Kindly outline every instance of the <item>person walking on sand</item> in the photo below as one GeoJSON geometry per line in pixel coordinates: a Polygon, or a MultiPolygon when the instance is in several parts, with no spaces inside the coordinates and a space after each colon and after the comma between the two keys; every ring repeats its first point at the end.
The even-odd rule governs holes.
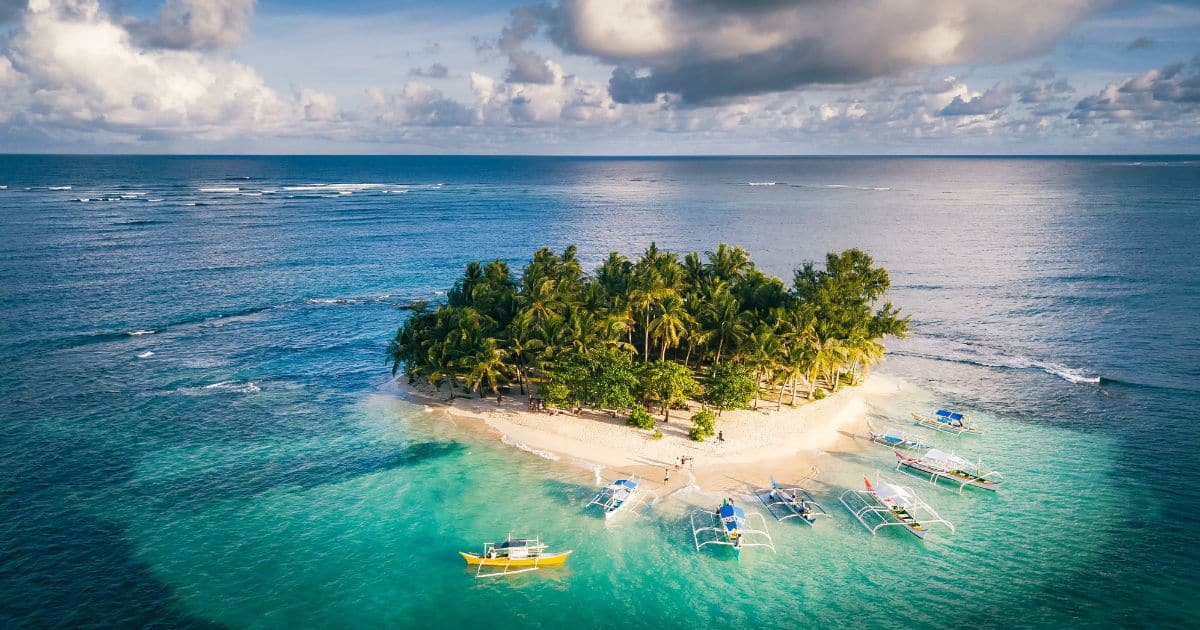
{"type": "Polygon", "coordinates": [[[718,434],[718,442],[724,442],[723,431],[719,431],[718,434]]]}
{"type": "Polygon", "coordinates": [[[664,472],[664,485],[669,483],[670,479],[670,469],[665,467],[664,472]]]}

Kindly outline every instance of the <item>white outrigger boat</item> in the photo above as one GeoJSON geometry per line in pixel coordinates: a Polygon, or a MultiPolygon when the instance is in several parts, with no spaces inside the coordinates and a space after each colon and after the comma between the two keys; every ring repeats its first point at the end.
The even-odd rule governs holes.
{"type": "Polygon", "coordinates": [[[936,483],[942,479],[957,485],[960,493],[965,486],[995,492],[1003,481],[1003,475],[997,471],[986,471],[981,462],[973,462],[954,454],[932,448],[922,454],[910,456],[894,451],[898,461],[896,470],[905,470],[929,477],[930,483],[936,483]]]}
{"type": "Polygon", "coordinates": [[[887,427],[881,432],[872,429],[868,431],[869,439],[873,442],[890,448],[909,451],[932,448],[932,446],[919,441],[919,436],[891,427],[887,427]]]}
{"type": "Polygon", "coordinates": [[[635,477],[628,479],[618,479],[604,487],[585,507],[599,506],[607,521],[620,513],[633,511],[646,502],[648,496],[658,498],[653,493],[641,487],[641,481],[635,477]]]}
{"type": "Polygon", "coordinates": [[[980,434],[984,431],[975,425],[970,416],[962,413],[939,409],[931,417],[912,412],[915,424],[943,432],[955,434],[980,434]]]}
{"type": "Polygon", "coordinates": [[[942,518],[910,488],[889,483],[881,483],[876,487],[864,476],[865,490],[847,490],[841,495],[840,500],[856,519],[874,535],[882,528],[893,526],[899,526],[923,541],[928,530],[926,526],[937,523],[946,525],[953,532],[954,525],[942,518]]]}
{"type": "Polygon", "coordinates": [[[803,521],[809,525],[814,525],[818,517],[831,517],[828,513],[817,503],[811,493],[803,487],[784,488],[778,484],[772,475],[771,482],[771,487],[756,490],[756,494],[767,510],[776,520],[783,521],[789,518],[799,517],[803,521]]]}
{"type": "Polygon", "coordinates": [[[708,544],[731,546],[738,557],[742,548],[760,546],[776,551],[771,537],[767,530],[765,518],[757,512],[747,512],[733,503],[731,499],[725,499],[716,512],[702,509],[693,511],[690,518],[697,551],[708,544]],[[753,520],[757,516],[760,529],[755,529],[753,520]],[[701,541],[702,534],[705,540],[701,541]]]}
{"type": "Polygon", "coordinates": [[[538,537],[523,539],[514,539],[510,533],[506,540],[498,543],[484,543],[482,553],[459,552],[469,566],[476,567],[476,578],[503,576],[535,571],[544,566],[562,566],[573,551],[549,553],[547,544],[542,543],[538,537]]]}

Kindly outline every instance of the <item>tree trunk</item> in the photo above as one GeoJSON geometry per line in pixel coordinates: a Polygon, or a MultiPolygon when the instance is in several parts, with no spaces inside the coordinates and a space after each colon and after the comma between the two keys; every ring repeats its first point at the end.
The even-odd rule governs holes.
{"type": "Polygon", "coordinates": [[[797,377],[793,376],[792,380],[791,378],[792,386],[791,405],[795,406],[796,402],[797,386],[797,377]]]}
{"type": "Polygon", "coordinates": [[[685,357],[684,365],[687,367],[689,366],[690,358],[694,345],[694,343],[689,340],[688,348],[685,357]]]}
{"type": "Polygon", "coordinates": [[[719,363],[722,352],[723,351],[724,337],[720,337],[718,348],[715,360],[715,363],[719,363]]]}
{"type": "Polygon", "coordinates": [[[664,339],[661,350],[660,357],[660,361],[665,361],[665,354],[667,350],[667,346],[668,344],[666,339],[664,339]]]}
{"type": "Polygon", "coordinates": [[[643,360],[644,364],[648,363],[648,358],[650,350],[649,341],[649,318],[648,313],[643,317],[644,331],[643,360]]]}
{"type": "Polygon", "coordinates": [[[809,402],[813,400],[815,391],[815,384],[816,370],[814,367],[809,373],[807,378],[809,386],[808,398],[809,402]]]}
{"type": "Polygon", "coordinates": [[[755,386],[753,406],[752,409],[757,410],[758,403],[760,391],[761,379],[762,372],[760,370],[756,372],[754,386],[755,386]]]}
{"type": "Polygon", "coordinates": [[[782,400],[787,384],[787,379],[783,379],[781,383],[780,391],[779,396],[777,402],[777,410],[781,410],[782,406],[782,400]]]}

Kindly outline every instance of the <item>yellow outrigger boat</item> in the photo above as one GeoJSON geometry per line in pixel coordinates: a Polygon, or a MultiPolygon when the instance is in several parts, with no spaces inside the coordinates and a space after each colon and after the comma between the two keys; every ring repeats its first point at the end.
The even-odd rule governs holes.
{"type": "Polygon", "coordinates": [[[510,534],[506,540],[498,543],[484,543],[482,553],[459,552],[469,566],[476,567],[476,578],[516,574],[536,570],[544,566],[562,566],[573,550],[552,553],[547,551],[548,545],[541,542],[539,538],[523,539],[514,539],[510,534]]]}

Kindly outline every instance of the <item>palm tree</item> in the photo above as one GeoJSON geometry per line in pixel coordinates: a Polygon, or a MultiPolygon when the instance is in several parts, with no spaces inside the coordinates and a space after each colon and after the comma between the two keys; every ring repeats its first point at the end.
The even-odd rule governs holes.
{"type": "Polygon", "coordinates": [[[777,357],[780,345],[779,338],[770,327],[765,324],[760,324],[749,336],[747,340],[750,351],[748,358],[748,363],[756,372],[755,382],[756,386],[755,393],[754,408],[757,409],[759,394],[759,385],[764,376],[773,371],[777,364],[777,357]]]}
{"type": "Polygon", "coordinates": [[[705,313],[705,327],[712,332],[712,337],[716,339],[718,344],[714,362],[720,362],[724,350],[728,347],[734,347],[743,338],[746,329],[745,320],[739,306],[737,299],[727,292],[720,292],[714,296],[710,306],[705,313]]]}
{"type": "Polygon", "coordinates": [[[802,343],[794,341],[788,344],[781,353],[778,370],[784,384],[780,388],[779,403],[781,403],[786,383],[790,381],[792,392],[790,405],[795,405],[798,386],[796,381],[806,377],[812,358],[811,348],[802,343]]]}
{"type": "Polygon", "coordinates": [[[659,305],[657,317],[650,323],[648,331],[652,336],[661,341],[660,360],[665,360],[665,355],[668,348],[677,346],[680,340],[695,323],[691,316],[687,311],[681,298],[673,293],[667,295],[659,305]]]}
{"type": "Polygon", "coordinates": [[[502,399],[499,384],[505,379],[510,367],[506,361],[510,353],[500,346],[495,338],[488,337],[479,341],[477,350],[471,357],[472,366],[467,376],[467,386],[473,388],[479,387],[480,398],[484,393],[483,385],[486,383],[496,395],[498,405],[502,399]]]}
{"type": "Polygon", "coordinates": [[[526,395],[525,382],[525,376],[531,353],[542,347],[544,342],[535,336],[531,318],[526,314],[522,314],[513,320],[508,329],[508,341],[510,354],[515,360],[515,370],[520,389],[522,395],[526,395]]]}
{"type": "Polygon", "coordinates": [[[813,351],[812,362],[809,369],[809,380],[810,384],[809,399],[813,398],[815,387],[815,377],[817,373],[824,373],[826,377],[826,385],[830,387],[834,385],[832,372],[841,368],[847,355],[846,349],[840,340],[829,336],[822,340],[819,336],[813,335],[811,345],[813,351]]]}

